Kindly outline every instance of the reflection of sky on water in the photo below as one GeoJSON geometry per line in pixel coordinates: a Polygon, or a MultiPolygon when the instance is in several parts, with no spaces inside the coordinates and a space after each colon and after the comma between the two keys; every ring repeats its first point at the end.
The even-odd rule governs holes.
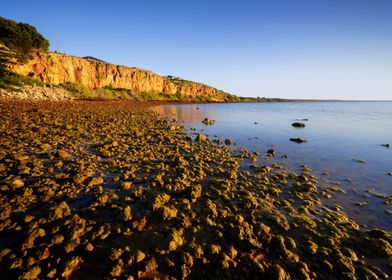
{"type": "Polygon", "coordinates": [[[392,170],[392,148],[388,149],[380,145],[392,142],[392,102],[325,102],[303,103],[297,103],[260,103],[214,104],[167,105],[154,107],[157,112],[168,117],[177,119],[181,125],[182,121],[188,127],[193,127],[211,136],[216,135],[223,139],[230,138],[235,142],[237,147],[245,147],[250,150],[264,153],[273,145],[278,157],[284,154],[290,156],[285,162],[291,168],[295,169],[302,164],[309,165],[319,176],[323,172],[329,172],[328,180],[339,180],[352,196],[346,196],[342,202],[348,214],[365,219],[360,215],[365,213],[375,219],[371,222],[376,225],[381,224],[392,229],[392,216],[386,213],[387,208],[392,211],[392,207],[382,204],[383,199],[375,197],[366,199],[361,196],[366,188],[373,188],[376,192],[392,196],[392,177],[386,174],[392,170]],[[310,119],[305,121],[306,127],[302,129],[292,127],[291,123],[300,119],[310,119]],[[217,120],[214,126],[206,126],[200,122],[206,117],[217,120]],[[304,144],[298,144],[288,141],[293,137],[300,137],[309,141],[304,144]],[[369,202],[369,205],[360,209],[354,205],[358,200],[369,202]],[[352,159],[359,159],[366,160],[365,164],[358,163],[352,159]],[[352,189],[357,189],[361,195],[354,195],[352,189]],[[349,177],[353,182],[344,181],[349,177]]]}

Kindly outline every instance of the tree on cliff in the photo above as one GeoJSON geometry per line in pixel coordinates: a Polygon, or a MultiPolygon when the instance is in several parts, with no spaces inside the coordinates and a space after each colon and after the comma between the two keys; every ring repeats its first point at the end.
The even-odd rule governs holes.
{"type": "Polygon", "coordinates": [[[35,27],[25,23],[20,23],[0,17],[0,42],[10,49],[10,50],[15,51],[18,60],[23,61],[27,59],[29,54],[32,50],[42,50],[47,51],[49,47],[49,42],[37,31],[35,27]]]}

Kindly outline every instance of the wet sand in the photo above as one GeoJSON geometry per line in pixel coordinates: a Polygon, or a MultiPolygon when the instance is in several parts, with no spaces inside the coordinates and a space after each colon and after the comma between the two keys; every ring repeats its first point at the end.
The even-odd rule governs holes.
{"type": "Polygon", "coordinates": [[[300,172],[289,171],[277,163],[265,165],[257,161],[257,155],[242,149],[234,149],[200,134],[195,137],[186,133],[177,123],[163,119],[148,109],[150,103],[136,102],[83,101],[65,102],[19,102],[2,100],[0,104],[0,136],[0,273],[5,279],[66,278],[78,279],[115,278],[231,278],[302,279],[317,278],[340,279],[371,278],[388,279],[391,275],[392,233],[379,229],[363,230],[337,207],[333,210],[323,207],[321,197],[326,194],[333,196],[343,191],[337,187],[321,186],[312,172],[305,165],[300,172]]]}

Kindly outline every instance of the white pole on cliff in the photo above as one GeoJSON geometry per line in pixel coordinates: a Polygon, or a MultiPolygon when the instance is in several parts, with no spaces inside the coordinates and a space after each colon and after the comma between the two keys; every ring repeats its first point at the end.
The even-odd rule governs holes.
{"type": "Polygon", "coordinates": [[[60,34],[56,33],[56,37],[57,47],[57,53],[61,52],[60,51],[59,40],[59,35],[60,34]]]}

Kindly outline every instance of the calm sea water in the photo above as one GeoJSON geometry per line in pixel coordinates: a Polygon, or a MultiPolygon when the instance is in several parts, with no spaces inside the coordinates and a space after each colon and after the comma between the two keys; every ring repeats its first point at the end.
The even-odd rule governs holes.
{"type": "Polygon", "coordinates": [[[222,140],[229,138],[234,141],[237,147],[242,147],[265,154],[267,150],[273,148],[277,152],[274,160],[285,164],[289,169],[298,170],[302,163],[311,168],[322,183],[329,184],[339,182],[341,187],[347,191],[347,195],[340,195],[325,201],[326,206],[338,203],[343,206],[346,213],[360,224],[381,227],[392,230],[392,215],[386,211],[392,211],[392,205],[385,204],[386,197],[392,197],[392,176],[387,174],[392,171],[392,148],[385,148],[380,144],[392,143],[392,102],[283,102],[281,103],[239,103],[219,104],[163,105],[157,106],[153,109],[164,116],[175,119],[181,124],[188,128],[193,128],[211,136],[218,135],[222,140]],[[206,126],[200,122],[206,117],[216,120],[215,126],[206,126]],[[289,141],[289,138],[300,137],[306,139],[307,143],[299,144],[289,141]],[[304,128],[295,128],[290,125],[299,120],[307,126],[304,128]],[[356,202],[367,202],[366,206],[357,206],[356,202]],[[287,155],[288,159],[281,159],[281,155],[287,155]],[[364,164],[355,160],[365,160],[364,164]]]}

